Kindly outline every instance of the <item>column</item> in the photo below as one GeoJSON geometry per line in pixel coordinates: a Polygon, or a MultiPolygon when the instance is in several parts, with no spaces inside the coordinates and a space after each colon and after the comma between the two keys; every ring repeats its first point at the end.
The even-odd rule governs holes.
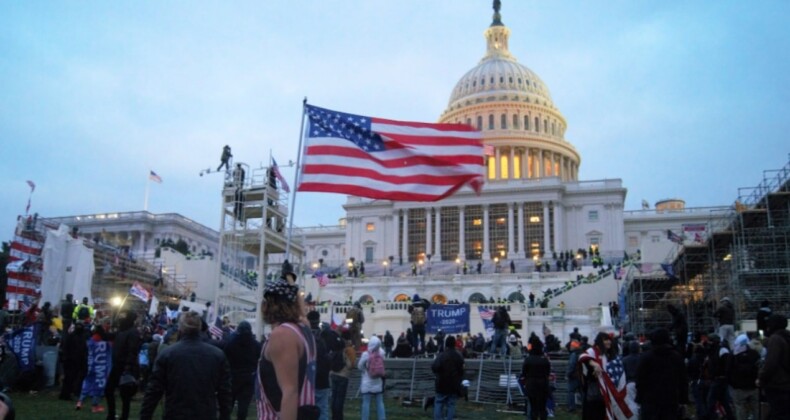
{"type": "Polygon", "coordinates": [[[517,256],[521,258],[526,258],[527,256],[525,249],[525,239],[524,235],[525,231],[524,203],[519,201],[518,206],[518,252],[517,256]]]}
{"type": "Polygon", "coordinates": [[[501,167],[500,162],[501,152],[500,147],[495,147],[495,165],[494,163],[495,171],[495,179],[497,180],[501,180],[501,167]]]}
{"type": "Polygon", "coordinates": [[[409,259],[408,246],[408,209],[403,209],[403,219],[402,242],[402,247],[401,258],[404,263],[408,263],[409,259]]]}
{"type": "Polygon", "coordinates": [[[515,258],[517,254],[516,253],[514,243],[515,243],[514,232],[514,224],[513,203],[511,202],[507,204],[508,212],[508,247],[507,258],[510,259],[515,258]]]}
{"type": "Polygon", "coordinates": [[[459,206],[459,254],[458,256],[462,261],[466,259],[465,246],[465,206],[459,206]]]}
{"type": "Polygon", "coordinates": [[[549,212],[548,202],[544,201],[543,203],[543,215],[544,233],[544,237],[542,251],[547,255],[551,255],[550,231],[550,227],[549,212]]]}
{"type": "Polygon", "coordinates": [[[426,242],[425,247],[425,252],[426,256],[432,254],[432,232],[433,234],[432,227],[432,208],[425,208],[426,224],[426,233],[425,238],[426,242]]]}
{"type": "Polygon", "coordinates": [[[544,156],[544,152],[543,149],[538,149],[539,163],[539,168],[538,166],[539,172],[538,171],[539,175],[540,178],[544,178],[546,176],[544,156]]]}
{"type": "Polygon", "coordinates": [[[442,261],[441,238],[441,232],[442,228],[441,219],[441,207],[437,207],[435,210],[436,225],[435,230],[435,234],[434,255],[432,259],[434,261],[442,261]]]}
{"type": "Polygon", "coordinates": [[[511,146],[510,149],[509,161],[508,170],[508,179],[514,179],[515,173],[516,172],[514,167],[515,165],[515,148],[511,146]]]}
{"type": "Polygon", "coordinates": [[[483,226],[484,230],[483,235],[483,260],[490,260],[489,231],[489,207],[486,203],[483,206],[483,226]]]}
{"type": "Polygon", "coordinates": [[[394,257],[398,255],[399,235],[399,210],[394,210],[392,216],[392,227],[390,231],[390,234],[392,238],[392,248],[390,253],[386,257],[388,258],[390,255],[394,257]]]}
{"type": "Polygon", "coordinates": [[[554,245],[553,249],[558,252],[564,251],[564,243],[563,239],[564,235],[564,226],[563,221],[564,217],[562,204],[554,201],[554,208],[553,206],[554,216],[554,245]]]}
{"type": "Polygon", "coordinates": [[[144,231],[139,231],[140,241],[138,245],[138,249],[137,254],[138,256],[143,257],[145,253],[146,249],[145,243],[146,239],[146,236],[144,231]]]}
{"type": "Polygon", "coordinates": [[[521,162],[522,169],[521,172],[521,179],[525,179],[529,178],[528,165],[529,148],[524,148],[520,150],[521,157],[522,155],[521,162]]]}

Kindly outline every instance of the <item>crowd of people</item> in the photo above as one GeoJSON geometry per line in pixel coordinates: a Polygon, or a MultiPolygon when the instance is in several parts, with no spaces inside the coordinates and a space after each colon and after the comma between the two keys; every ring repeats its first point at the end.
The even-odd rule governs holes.
{"type": "Polygon", "coordinates": [[[519,383],[524,394],[526,414],[533,419],[551,417],[561,403],[554,398],[558,374],[564,374],[567,385],[566,411],[576,412],[581,404],[582,419],[619,418],[668,419],[688,417],[692,403],[696,418],[757,419],[764,399],[773,419],[790,413],[790,339],[785,316],[771,312],[769,301],[761,303],[756,333],[734,331],[731,300],[723,297],[716,313],[720,325],[714,333],[690,335],[683,311],[674,305],[666,305],[672,324],[641,335],[600,332],[591,340],[574,329],[564,346],[547,328],[524,339],[509,318],[507,305],[492,307],[491,336],[466,334],[426,333],[430,302],[415,293],[406,308],[410,326],[406,331],[363,339],[364,311],[358,302],[346,314],[347,323],[336,331],[321,321],[318,311],[308,311],[291,272],[285,271],[279,279],[266,283],[261,310],[265,322],[273,328],[262,344],[255,338],[250,324],[243,320],[234,329],[226,318],[221,326],[209,325],[210,304],[202,312],[164,308],[158,317],[123,309],[109,318],[102,318],[86,297],[78,302],[69,294],[55,307],[49,303],[32,308],[26,322],[40,323],[48,333],[37,336],[41,344],[57,344],[60,351],[61,400],[70,401],[73,409],[102,413],[109,419],[128,419],[133,395],[142,392],[141,419],[151,419],[164,396],[163,418],[230,418],[234,410],[237,419],[247,419],[251,402],[255,400],[259,419],[343,419],[352,370],[360,370],[361,419],[386,417],[384,398],[386,367],[389,358],[428,357],[435,380],[435,395],[423,399],[425,409],[432,405],[435,419],[454,419],[456,402],[466,394],[470,383],[465,377],[465,359],[510,357],[521,361],[519,383]],[[554,361],[567,358],[566,372],[558,373],[554,361]],[[53,326],[59,318],[61,333],[53,326]]]}

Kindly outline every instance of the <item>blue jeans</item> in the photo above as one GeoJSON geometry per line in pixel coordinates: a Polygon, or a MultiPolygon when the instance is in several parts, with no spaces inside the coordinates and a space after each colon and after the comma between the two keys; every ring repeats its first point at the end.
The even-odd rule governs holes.
{"type": "Polygon", "coordinates": [[[576,393],[580,386],[580,383],[578,379],[569,379],[567,383],[567,405],[569,411],[574,411],[576,408],[576,393]]]}
{"type": "Polygon", "coordinates": [[[491,344],[490,353],[495,354],[498,347],[500,349],[499,354],[503,355],[507,354],[507,331],[509,331],[505,328],[503,329],[495,329],[494,332],[491,344]]]}
{"type": "Polygon", "coordinates": [[[329,420],[329,402],[331,390],[332,389],[328,388],[324,389],[315,389],[315,403],[320,410],[319,420],[329,420]]]}
{"type": "Polygon", "coordinates": [[[375,395],[376,400],[377,420],[386,420],[385,411],[383,396],[383,392],[375,394],[367,393],[362,394],[361,420],[369,420],[370,416],[369,413],[371,396],[375,395]]]}
{"type": "Polygon", "coordinates": [[[436,393],[434,407],[434,414],[433,416],[434,420],[443,420],[441,419],[453,420],[455,415],[455,406],[457,398],[457,395],[453,395],[436,393]],[[442,414],[446,407],[446,415],[442,414]]]}
{"type": "Polygon", "coordinates": [[[332,402],[332,420],[343,420],[344,406],[349,380],[349,378],[338,375],[330,375],[332,402]]]}

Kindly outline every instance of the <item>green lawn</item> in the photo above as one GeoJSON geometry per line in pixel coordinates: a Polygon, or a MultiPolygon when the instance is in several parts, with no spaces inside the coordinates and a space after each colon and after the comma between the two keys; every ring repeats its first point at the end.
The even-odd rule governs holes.
{"type": "MultiPolygon", "coordinates": [[[[26,393],[10,393],[17,412],[17,418],[22,420],[97,419],[104,419],[103,415],[90,413],[90,402],[87,403],[87,410],[74,411],[74,403],[57,400],[57,390],[50,389],[33,396],[26,393]]],[[[524,419],[522,414],[510,411],[504,406],[499,407],[492,405],[478,404],[460,401],[457,407],[457,419],[484,419],[507,420],[524,419]]],[[[432,415],[424,412],[419,404],[415,406],[406,406],[400,401],[393,398],[385,399],[388,419],[429,419],[432,415]]],[[[349,399],[346,405],[345,418],[349,420],[355,420],[360,418],[360,399],[349,399]]],[[[132,419],[138,418],[141,397],[138,393],[132,405],[132,419]]],[[[561,409],[556,414],[555,420],[569,420],[581,417],[572,415],[561,409]]],[[[158,411],[154,418],[161,418],[161,402],[158,411]]],[[[375,410],[371,409],[371,416],[375,419],[375,410]]],[[[254,413],[254,403],[250,409],[254,413]]],[[[250,420],[256,418],[251,414],[250,420]]],[[[120,400],[116,396],[118,405],[120,400]]]]}

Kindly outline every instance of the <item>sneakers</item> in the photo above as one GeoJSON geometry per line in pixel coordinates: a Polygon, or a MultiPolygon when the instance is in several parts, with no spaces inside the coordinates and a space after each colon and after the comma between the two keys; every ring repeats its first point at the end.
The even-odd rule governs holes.
{"type": "Polygon", "coordinates": [[[103,406],[99,405],[94,405],[91,410],[92,413],[100,413],[105,411],[105,409],[103,406]]]}
{"type": "Polygon", "coordinates": [[[82,401],[79,401],[76,403],[75,410],[81,410],[82,406],[82,401]]]}

